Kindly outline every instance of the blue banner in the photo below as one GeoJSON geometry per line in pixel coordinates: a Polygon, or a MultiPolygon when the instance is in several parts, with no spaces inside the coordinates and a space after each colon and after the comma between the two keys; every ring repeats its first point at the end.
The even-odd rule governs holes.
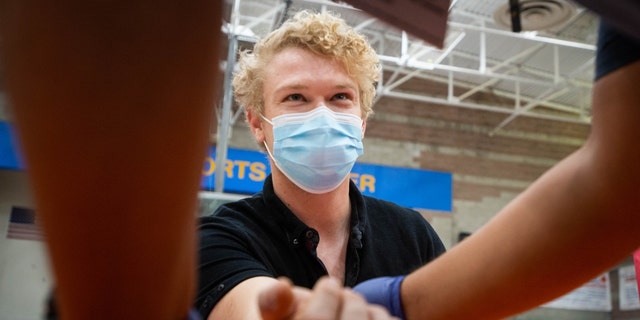
{"type": "MultiPolygon", "coordinates": [[[[360,163],[356,163],[351,173],[351,178],[363,194],[391,201],[406,207],[449,212],[452,210],[452,173],[360,163]]],[[[270,172],[270,165],[266,154],[258,151],[229,148],[225,168],[224,192],[240,194],[252,194],[261,190],[264,180],[270,172]]],[[[19,156],[17,145],[11,131],[11,126],[6,122],[0,121],[0,169],[23,169],[19,156]]],[[[215,190],[215,145],[210,150],[209,155],[205,160],[201,190],[215,190]]]]}
{"type": "MultiPolygon", "coordinates": [[[[351,178],[363,194],[391,201],[406,207],[449,212],[452,210],[452,173],[359,163],[356,163],[351,173],[351,178]]],[[[270,172],[270,165],[266,154],[258,151],[229,148],[225,168],[225,174],[224,191],[229,193],[250,194],[260,191],[264,180],[270,172]]],[[[215,146],[210,149],[210,154],[206,160],[203,172],[202,190],[215,190],[215,146]]]]}
{"type": "MultiPolygon", "coordinates": [[[[270,172],[270,166],[266,154],[258,151],[228,148],[225,170],[224,192],[242,194],[252,194],[262,190],[262,186],[265,179],[270,172]]],[[[210,148],[209,156],[205,160],[201,189],[211,191],[215,189],[215,176],[216,164],[215,160],[216,156],[216,146],[210,148]]]]}
{"type": "Polygon", "coordinates": [[[12,134],[12,130],[9,123],[0,121],[0,169],[8,169],[15,170],[22,169],[23,167],[19,159],[19,153],[17,149],[17,144],[15,138],[12,134]]]}

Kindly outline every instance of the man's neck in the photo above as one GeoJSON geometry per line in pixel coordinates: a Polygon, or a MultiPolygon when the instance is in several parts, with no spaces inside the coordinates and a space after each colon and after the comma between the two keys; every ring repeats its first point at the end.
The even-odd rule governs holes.
{"type": "Polygon", "coordinates": [[[281,174],[273,176],[274,191],[281,200],[302,222],[318,231],[320,239],[317,250],[318,258],[323,262],[329,275],[344,283],[344,274],[347,246],[350,233],[350,221],[351,207],[349,193],[349,183],[346,179],[339,187],[332,191],[324,194],[313,194],[302,190],[281,174]]]}
{"type": "Polygon", "coordinates": [[[350,216],[351,207],[349,195],[349,183],[347,179],[337,188],[330,192],[322,194],[314,194],[302,190],[281,174],[274,174],[273,177],[274,190],[276,194],[287,207],[302,221],[309,226],[317,230],[320,234],[330,238],[343,235],[343,231],[348,227],[350,216]]]}

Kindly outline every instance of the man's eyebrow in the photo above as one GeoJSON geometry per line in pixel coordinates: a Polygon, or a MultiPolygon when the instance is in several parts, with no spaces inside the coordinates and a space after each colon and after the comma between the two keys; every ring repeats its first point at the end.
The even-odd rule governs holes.
{"type": "MultiPolygon", "coordinates": [[[[304,90],[309,88],[309,86],[301,83],[294,83],[296,82],[289,84],[284,83],[286,84],[279,85],[274,89],[273,93],[278,93],[284,91],[304,90]]],[[[334,85],[330,88],[336,89],[343,90],[347,89],[356,91],[358,90],[357,85],[346,83],[339,83],[334,85]]]]}
{"type": "Polygon", "coordinates": [[[277,86],[274,90],[274,92],[278,92],[290,90],[297,90],[309,88],[307,87],[309,86],[298,83],[294,83],[290,84],[286,84],[277,86]]]}
{"type": "Polygon", "coordinates": [[[356,85],[345,83],[344,84],[340,83],[342,84],[337,84],[333,87],[342,89],[344,88],[349,89],[356,89],[357,87],[356,85]]]}

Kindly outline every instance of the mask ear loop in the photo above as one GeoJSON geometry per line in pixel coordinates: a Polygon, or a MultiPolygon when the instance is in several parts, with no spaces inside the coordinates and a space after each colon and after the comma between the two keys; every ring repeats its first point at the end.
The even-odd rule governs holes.
{"type": "Polygon", "coordinates": [[[274,162],[277,166],[277,162],[273,156],[273,155],[270,151],[266,143],[266,141],[263,141],[263,145],[264,145],[267,152],[269,156],[274,162]]]}
{"type": "MultiPolygon", "coordinates": [[[[280,168],[275,158],[269,149],[267,144],[266,143],[266,138],[263,142],[263,146],[264,145],[267,152],[267,153],[277,167],[280,169],[280,168]]],[[[260,114],[260,117],[268,123],[272,125],[273,127],[273,125],[272,121],[271,121],[264,116],[265,115],[260,114]]],[[[280,171],[282,171],[281,169],[280,171]]]]}
{"type": "Polygon", "coordinates": [[[273,122],[265,117],[264,115],[260,113],[261,114],[259,114],[262,119],[265,120],[265,121],[273,126],[273,122]]]}
{"type": "MultiPolygon", "coordinates": [[[[264,144],[266,150],[268,154],[275,163],[275,159],[269,149],[266,143],[266,139],[264,140],[263,141],[263,146],[264,144]]],[[[261,113],[259,114],[262,119],[268,123],[273,127],[273,122],[268,119],[261,113]]],[[[264,131],[264,127],[262,130],[264,131]]]]}

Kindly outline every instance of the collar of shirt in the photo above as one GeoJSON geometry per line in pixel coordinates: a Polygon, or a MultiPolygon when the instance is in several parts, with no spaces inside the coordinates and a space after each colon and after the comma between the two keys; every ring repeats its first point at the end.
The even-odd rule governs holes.
{"type": "MultiPolygon", "coordinates": [[[[289,244],[294,247],[305,246],[314,253],[319,241],[318,232],[304,223],[294,214],[288,208],[276,195],[274,190],[271,174],[266,179],[263,188],[263,194],[266,206],[272,206],[270,211],[281,226],[286,235],[289,244]]],[[[350,236],[350,245],[357,249],[362,248],[362,241],[364,234],[365,226],[367,222],[366,217],[366,210],[362,195],[353,182],[350,180],[350,188],[349,195],[351,204],[350,227],[351,231],[350,236]]]]}

